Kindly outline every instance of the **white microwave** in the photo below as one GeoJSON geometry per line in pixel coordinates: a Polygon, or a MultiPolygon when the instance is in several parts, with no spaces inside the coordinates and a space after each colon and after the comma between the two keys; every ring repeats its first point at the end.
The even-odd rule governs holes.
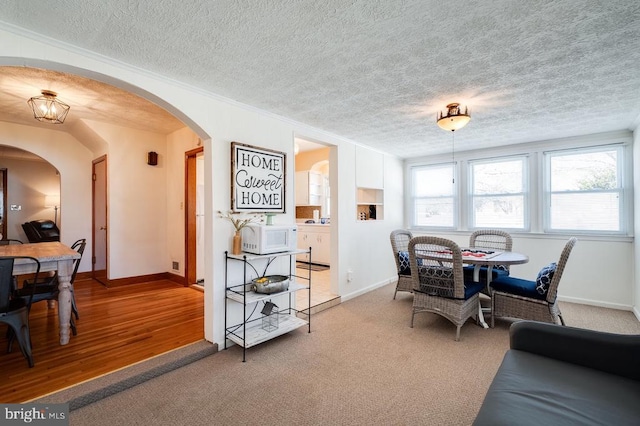
{"type": "Polygon", "coordinates": [[[275,225],[252,224],[245,226],[242,230],[242,251],[254,254],[269,254],[281,252],[292,251],[297,248],[297,225],[275,225]]]}

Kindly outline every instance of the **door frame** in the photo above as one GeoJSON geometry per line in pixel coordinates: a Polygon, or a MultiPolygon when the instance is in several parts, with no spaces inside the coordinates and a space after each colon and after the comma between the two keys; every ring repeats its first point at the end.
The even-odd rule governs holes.
{"type": "Polygon", "coordinates": [[[2,224],[0,230],[3,239],[8,239],[7,230],[7,212],[8,204],[7,206],[8,194],[8,190],[7,186],[8,180],[8,172],[7,168],[0,168],[0,173],[1,175],[0,180],[0,184],[2,187],[2,195],[0,201],[3,207],[2,210],[3,217],[2,218],[2,224]]]}
{"type": "Polygon", "coordinates": [[[185,177],[184,181],[185,185],[184,191],[185,197],[184,203],[185,221],[185,286],[196,285],[197,277],[197,260],[196,243],[197,239],[196,226],[197,219],[196,216],[196,187],[197,183],[196,176],[196,157],[205,151],[203,146],[185,152],[185,177]]]}
{"type": "Polygon", "coordinates": [[[97,158],[92,161],[92,260],[91,264],[92,270],[92,277],[106,286],[108,283],[109,246],[108,241],[108,172],[107,154],[97,158]],[[96,214],[95,207],[96,187],[96,164],[100,163],[104,161],[104,181],[105,185],[104,189],[105,199],[105,220],[107,223],[105,233],[105,273],[104,282],[100,278],[102,277],[96,277],[95,269],[96,257],[96,214]]]}

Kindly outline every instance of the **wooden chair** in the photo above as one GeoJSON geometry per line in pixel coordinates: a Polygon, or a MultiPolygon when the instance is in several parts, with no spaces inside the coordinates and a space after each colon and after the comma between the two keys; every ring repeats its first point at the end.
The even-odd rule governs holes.
{"type": "Polygon", "coordinates": [[[32,257],[0,257],[0,323],[6,323],[9,327],[7,334],[8,340],[8,347],[7,351],[11,353],[13,340],[17,340],[22,353],[27,360],[30,368],[34,366],[28,317],[29,310],[33,294],[29,297],[24,298],[20,297],[14,297],[13,276],[13,268],[15,259],[29,259],[37,264],[35,278],[37,279],[40,268],[40,264],[38,260],[32,257]]]}
{"type": "Polygon", "coordinates": [[[565,324],[557,303],[557,291],[564,270],[570,254],[577,241],[577,238],[570,238],[566,244],[557,263],[553,263],[544,267],[534,281],[508,276],[498,277],[490,283],[492,311],[491,327],[494,327],[495,317],[508,317],[554,323],[565,324]]]}
{"type": "Polygon", "coordinates": [[[460,337],[460,330],[463,324],[471,317],[477,316],[479,309],[479,293],[485,285],[481,282],[465,281],[463,269],[461,249],[455,242],[442,238],[430,236],[419,236],[410,240],[408,249],[409,253],[414,295],[411,327],[413,327],[415,313],[430,312],[443,316],[456,325],[456,342],[460,337]]]}
{"type": "Polygon", "coordinates": [[[411,273],[409,262],[408,246],[409,242],[413,236],[411,232],[407,230],[399,229],[391,232],[390,236],[391,246],[397,269],[398,279],[393,299],[395,299],[398,291],[413,292],[413,282],[410,275],[411,273]]]}

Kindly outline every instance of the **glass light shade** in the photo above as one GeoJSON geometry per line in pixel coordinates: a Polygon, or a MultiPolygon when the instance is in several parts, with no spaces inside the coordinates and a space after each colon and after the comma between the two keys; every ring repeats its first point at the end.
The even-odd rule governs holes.
{"type": "Polygon", "coordinates": [[[30,106],[34,114],[34,118],[42,122],[46,122],[54,124],[62,124],[67,116],[70,106],[62,102],[56,98],[57,94],[51,91],[43,90],[41,96],[30,98],[27,102],[30,106]]]}
{"type": "Polygon", "coordinates": [[[466,125],[470,120],[470,116],[468,113],[468,107],[463,114],[460,110],[459,103],[453,103],[448,105],[447,106],[447,112],[445,116],[441,111],[437,117],[437,122],[438,126],[445,130],[452,131],[458,130],[466,125]]]}

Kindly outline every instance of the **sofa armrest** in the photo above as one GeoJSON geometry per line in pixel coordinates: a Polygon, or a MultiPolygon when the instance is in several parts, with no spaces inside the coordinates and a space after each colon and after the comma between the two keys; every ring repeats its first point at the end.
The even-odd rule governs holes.
{"type": "Polygon", "coordinates": [[[510,345],[511,349],[529,352],[542,356],[630,378],[636,380],[640,380],[640,335],[626,335],[602,332],[531,321],[519,321],[510,326],[510,345]]]}

